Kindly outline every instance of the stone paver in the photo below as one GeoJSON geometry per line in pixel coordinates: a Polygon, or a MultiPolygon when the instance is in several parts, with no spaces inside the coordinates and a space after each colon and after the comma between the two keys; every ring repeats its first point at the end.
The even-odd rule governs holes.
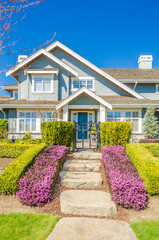
{"type": "Polygon", "coordinates": [[[114,202],[112,201],[111,200],[110,194],[103,191],[87,190],[67,190],[62,192],[60,197],[61,211],[62,213],[75,215],[96,216],[111,216],[116,214],[117,212],[116,206],[114,202]]]}
{"type": "Polygon", "coordinates": [[[93,159],[91,160],[96,159],[101,159],[101,153],[98,153],[90,151],[82,151],[80,152],[76,152],[71,155],[71,157],[73,157],[75,159],[93,159]]]}
{"type": "Polygon", "coordinates": [[[96,160],[69,160],[64,163],[63,170],[74,171],[99,171],[100,169],[101,164],[100,161],[96,160]]]}
{"type": "Polygon", "coordinates": [[[100,173],[92,172],[73,172],[61,171],[60,174],[59,174],[62,179],[61,182],[64,187],[71,188],[92,188],[96,189],[102,187],[102,180],[101,175],[100,173]]]}
{"type": "Polygon", "coordinates": [[[133,231],[127,223],[120,221],[110,220],[106,219],[86,218],[78,218],[74,217],[74,218],[70,217],[72,218],[64,218],[59,221],[56,225],[53,231],[46,240],[137,240],[137,239],[133,231]]]}

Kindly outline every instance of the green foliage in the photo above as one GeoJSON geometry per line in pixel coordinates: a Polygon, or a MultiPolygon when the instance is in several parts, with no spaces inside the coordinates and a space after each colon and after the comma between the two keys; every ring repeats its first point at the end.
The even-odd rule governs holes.
{"type": "Polygon", "coordinates": [[[150,151],[154,157],[159,157],[159,143],[150,143],[152,144],[149,143],[147,144],[142,144],[147,150],[148,148],[149,153],[150,151]]]}
{"type": "Polygon", "coordinates": [[[128,122],[103,122],[105,123],[101,123],[100,129],[101,141],[101,145],[102,147],[106,145],[125,145],[129,142],[131,135],[132,128],[132,124],[128,122]]]}
{"type": "Polygon", "coordinates": [[[0,144],[8,143],[9,145],[11,143],[11,139],[0,139],[0,144]]]}
{"type": "Polygon", "coordinates": [[[42,139],[30,139],[26,140],[20,139],[15,139],[15,143],[26,144],[37,144],[42,143],[42,139]]]}
{"type": "Polygon", "coordinates": [[[31,138],[31,132],[29,131],[26,133],[25,134],[22,138],[22,140],[30,140],[31,138]]]}
{"type": "Polygon", "coordinates": [[[145,144],[127,144],[126,147],[126,152],[127,154],[130,158],[134,165],[137,169],[139,174],[144,181],[144,184],[148,193],[152,195],[157,194],[159,194],[159,159],[158,159],[152,155],[152,153],[148,151],[149,150],[144,147],[145,144]]]}
{"type": "Polygon", "coordinates": [[[59,217],[51,214],[45,214],[25,213],[11,213],[9,214],[0,214],[0,234],[1,232],[0,239],[3,240],[35,240],[33,239],[40,240],[45,240],[52,231],[56,224],[59,220],[59,217]]]}
{"type": "Polygon", "coordinates": [[[143,125],[143,133],[145,138],[147,138],[151,139],[156,138],[159,134],[159,125],[157,121],[157,118],[155,116],[155,107],[151,105],[147,108],[145,115],[143,125]]]}
{"type": "MultiPolygon", "coordinates": [[[[36,157],[45,149],[46,145],[44,144],[41,144],[37,145],[32,145],[18,157],[4,170],[0,176],[0,192],[4,194],[12,194],[16,193],[17,190],[18,192],[18,182],[28,169],[33,163],[36,157]]],[[[25,145],[21,145],[22,148],[25,145]]]]}
{"type": "Polygon", "coordinates": [[[0,139],[4,139],[6,134],[7,134],[8,126],[8,120],[4,119],[0,119],[0,139]]]}
{"type": "Polygon", "coordinates": [[[25,150],[29,148],[29,146],[28,145],[14,144],[1,144],[0,147],[0,157],[11,158],[15,158],[22,154],[25,150]]]}
{"type": "Polygon", "coordinates": [[[134,231],[136,235],[138,240],[158,240],[159,238],[159,221],[144,221],[140,222],[137,222],[130,224],[131,227],[134,231]]]}
{"type": "Polygon", "coordinates": [[[55,145],[59,144],[60,145],[64,145],[70,147],[73,140],[73,134],[74,124],[73,122],[57,121],[54,121],[50,122],[43,122],[41,125],[41,129],[42,141],[46,143],[48,146],[51,145],[55,145]]]}

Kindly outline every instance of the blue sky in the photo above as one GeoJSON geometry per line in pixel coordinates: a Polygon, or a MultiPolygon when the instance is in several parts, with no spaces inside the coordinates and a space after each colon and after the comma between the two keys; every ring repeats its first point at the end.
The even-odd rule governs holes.
{"type": "MultiPolygon", "coordinates": [[[[67,1],[61,0],[56,1],[52,0],[45,0],[41,5],[31,7],[27,11],[27,15],[24,20],[17,25],[17,30],[12,33],[12,37],[15,39],[19,39],[15,46],[15,50],[25,47],[34,48],[32,47],[40,45],[49,39],[51,39],[55,32],[57,33],[55,39],[61,42],[99,67],[112,68],[136,68],[138,57],[142,54],[152,54],[154,59],[153,62],[153,67],[159,68],[159,19],[158,14],[159,4],[158,0],[102,0],[95,1],[85,0],[76,1],[70,0],[67,1]]],[[[0,58],[0,62],[4,64],[15,65],[17,59],[17,55],[6,55],[0,58]]],[[[0,85],[4,85],[13,83],[16,81],[10,77],[5,78],[5,74],[0,74],[0,85]]],[[[1,90],[0,95],[5,94],[1,90]]]]}

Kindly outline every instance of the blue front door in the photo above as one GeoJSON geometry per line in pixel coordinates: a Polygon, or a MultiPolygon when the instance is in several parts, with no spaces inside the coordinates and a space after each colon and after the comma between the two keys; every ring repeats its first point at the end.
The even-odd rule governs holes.
{"type": "Polygon", "coordinates": [[[78,130],[79,128],[78,133],[78,139],[81,140],[82,138],[82,133],[84,137],[84,139],[88,139],[88,132],[87,127],[88,117],[88,113],[86,112],[79,112],[78,115],[78,130]]]}

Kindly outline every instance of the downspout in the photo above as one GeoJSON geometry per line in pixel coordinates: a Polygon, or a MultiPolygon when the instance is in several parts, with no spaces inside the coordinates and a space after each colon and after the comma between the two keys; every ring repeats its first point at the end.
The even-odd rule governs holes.
{"type": "Polygon", "coordinates": [[[6,119],[6,113],[2,110],[4,109],[0,108],[0,112],[1,110],[4,115],[4,119],[6,119]]]}
{"type": "Polygon", "coordinates": [[[137,81],[136,80],[133,90],[135,91],[137,85],[137,81]]]}

